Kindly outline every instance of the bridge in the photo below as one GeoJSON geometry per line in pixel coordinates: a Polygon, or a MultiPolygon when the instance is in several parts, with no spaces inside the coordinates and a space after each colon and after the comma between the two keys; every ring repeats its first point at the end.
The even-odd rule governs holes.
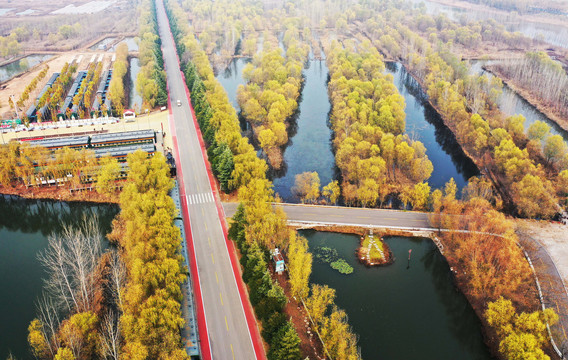
{"type": "MultiPolygon", "coordinates": [[[[218,192],[207,157],[203,140],[190,101],[189,93],[181,72],[175,46],[162,0],[156,0],[157,16],[168,85],[170,124],[174,154],[178,168],[178,178],[183,220],[187,235],[187,247],[195,297],[202,359],[266,359],[262,340],[240,271],[240,267],[233,243],[228,239],[225,218],[233,215],[237,206],[236,202],[221,204],[218,192]],[[181,104],[172,108],[172,99],[179,100],[181,104]]],[[[406,231],[434,231],[426,213],[390,210],[316,206],[308,206],[296,204],[279,204],[287,214],[290,223],[300,225],[381,227],[406,231]]],[[[554,301],[561,315],[561,329],[568,328],[568,310],[554,301]]],[[[549,269],[554,266],[549,256],[542,252],[540,260],[549,269]]],[[[563,292],[557,300],[562,304],[568,304],[568,292],[563,292]]],[[[548,283],[544,287],[554,288],[557,284],[548,283]]],[[[544,307],[545,300],[550,306],[551,299],[541,299],[544,307]]],[[[563,285],[559,275],[554,277],[563,285]]]]}
{"type": "MultiPolygon", "coordinates": [[[[427,213],[408,211],[332,206],[327,206],[296,204],[279,203],[273,205],[282,207],[287,215],[289,223],[296,225],[347,226],[383,228],[395,229],[407,231],[431,231],[436,230],[430,223],[427,213]]],[[[232,217],[236,211],[238,203],[223,203],[224,212],[227,217],[232,217]]]]}

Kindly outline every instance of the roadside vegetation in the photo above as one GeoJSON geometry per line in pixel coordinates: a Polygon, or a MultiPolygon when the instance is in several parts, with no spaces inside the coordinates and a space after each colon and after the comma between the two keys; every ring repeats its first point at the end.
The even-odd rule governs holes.
{"type": "Polygon", "coordinates": [[[156,106],[165,106],[168,100],[166,78],[161,47],[161,42],[158,33],[155,2],[151,0],[143,0],[139,6],[140,15],[139,18],[139,34],[140,39],[139,50],[139,56],[141,67],[137,77],[136,84],[137,90],[142,96],[144,108],[153,108],[156,106]]]}
{"type": "Polygon", "coordinates": [[[116,49],[116,58],[112,70],[112,77],[109,85],[108,96],[110,98],[113,110],[115,116],[121,117],[125,108],[125,104],[127,100],[125,89],[125,81],[127,81],[126,76],[127,75],[129,66],[128,61],[128,46],[124,43],[120,43],[116,49]]]}
{"type": "MultiPolygon", "coordinates": [[[[176,212],[172,197],[167,196],[173,185],[165,159],[160,153],[148,160],[147,154],[139,150],[128,156],[128,179],[120,196],[121,212],[113,222],[113,232],[107,236],[115,244],[104,251],[102,245],[103,236],[97,227],[96,218],[87,220],[77,229],[67,228],[58,236],[50,236],[48,249],[39,257],[48,274],[45,286],[46,295],[38,304],[38,317],[30,323],[28,340],[36,358],[42,359],[145,358],[188,359],[182,343],[179,330],[183,325],[180,303],[182,299],[181,285],[185,277],[180,254],[180,231],[173,223],[176,212]],[[154,316],[159,313],[160,321],[154,316]]],[[[103,169],[112,174],[117,168],[110,159],[104,159],[103,169]]],[[[105,190],[102,182],[101,191],[105,190]]]]}
{"type": "Polygon", "coordinates": [[[432,194],[434,211],[430,219],[434,226],[448,230],[438,235],[444,247],[444,254],[453,270],[460,287],[475,310],[490,330],[491,339],[505,359],[533,358],[538,359],[550,359],[543,351],[548,347],[549,336],[546,332],[546,322],[551,326],[557,322],[557,316],[552,309],[548,309],[543,313],[535,310],[539,308],[537,291],[534,285],[533,275],[522,249],[519,245],[512,221],[502,213],[494,209],[491,204],[495,199],[486,180],[478,179],[470,182],[464,191],[465,197],[462,201],[456,198],[457,189],[453,179],[446,184],[444,191],[436,190],[432,194]],[[516,309],[523,312],[517,314],[516,309]]]}
{"type": "MultiPolygon", "coordinates": [[[[268,269],[269,250],[276,247],[293,251],[295,259],[305,259],[308,263],[290,265],[290,284],[294,295],[307,297],[311,267],[311,257],[308,252],[307,242],[298,238],[294,231],[287,229],[285,213],[280,209],[273,209],[270,204],[275,200],[271,182],[266,178],[267,164],[257,157],[253,147],[241,135],[236,114],[220,84],[216,80],[207,56],[200,46],[191,30],[183,20],[183,12],[176,2],[166,1],[167,9],[173,34],[181,57],[190,59],[185,65],[186,81],[192,97],[192,101],[203,136],[208,146],[208,153],[214,154],[223,142],[233,157],[234,169],[227,183],[229,188],[236,189],[241,204],[229,231],[231,238],[236,241],[241,253],[241,263],[244,267],[243,278],[249,287],[252,302],[258,317],[263,323],[262,335],[270,347],[268,353],[269,359],[300,359],[299,341],[297,332],[282,313],[285,301],[280,286],[274,283],[268,269]]],[[[332,318],[335,331],[323,333],[323,339],[327,344],[326,348],[335,358],[358,359],[355,336],[351,331],[344,312],[337,310],[331,314],[338,314],[332,318]],[[344,339],[352,339],[345,348],[344,339]]],[[[320,305],[324,312],[334,300],[320,305]]],[[[217,166],[215,156],[211,161],[214,171],[217,166]]],[[[220,177],[221,184],[226,181],[220,177]]]]}

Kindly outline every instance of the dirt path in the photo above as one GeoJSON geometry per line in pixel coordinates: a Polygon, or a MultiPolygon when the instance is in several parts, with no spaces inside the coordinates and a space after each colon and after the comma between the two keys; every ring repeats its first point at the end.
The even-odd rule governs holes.
{"type": "Polygon", "coordinates": [[[568,357],[568,292],[565,286],[568,276],[568,226],[551,222],[523,220],[517,220],[516,224],[520,242],[529,255],[537,272],[542,289],[544,302],[547,308],[553,308],[558,313],[560,320],[558,324],[552,327],[553,336],[559,349],[568,357]]]}

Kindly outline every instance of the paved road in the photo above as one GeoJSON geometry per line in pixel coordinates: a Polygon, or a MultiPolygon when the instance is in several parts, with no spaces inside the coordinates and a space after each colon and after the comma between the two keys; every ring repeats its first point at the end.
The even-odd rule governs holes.
{"type": "Polygon", "coordinates": [[[170,96],[176,132],[171,134],[177,138],[180,162],[183,173],[184,188],[180,189],[181,196],[187,203],[201,287],[212,357],[216,359],[252,359],[256,358],[235,278],[231,267],[229,255],[211,187],[197,134],[175,52],[175,48],[168,25],[162,1],[157,0],[158,23],[164,56],[170,96]],[[175,105],[179,98],[181,106],[175,105]]]}
{"type": "MultiPolygon", "coordinates": [[[[283,208],[291,222],[299,222],[346,225],[373,226],[395,228],[418,228],[435,230],[430,224],[427,213],[397,211],[393,210],[367,209],[346,207],[316,206],[293,204],[279,204],[283,208]]],[[[568,355],[568,293],[556,268],[552,259],[545,248],[535,239],[524,233],[520,233],[520,242],[531,258],[538,274],[539,281],[542,287],[544,295],[544,305],[548,308],[553,308],[559,314],[560,320],[553,328],[554,338],[560,350],[564,355],[568,355]]],[[[223,203],[226,216],[231,217],[235,213],[238,203],[223,203]]]]}
{"type": "MultiPolygon", "coordinates": [[[[371,209],[331,206],[316,206],[292,204],[279,204],[287,214],[289,221],[300,222],[311,222],[329,224],[367,226],[371,225],[380,227],[403,228],[417,228],[432,229],[426,213],[397,211],[398,210],[371,209]]],[[[227,217],[232,217],[236,210],[238,203],[222,203],[227,217]]]]}

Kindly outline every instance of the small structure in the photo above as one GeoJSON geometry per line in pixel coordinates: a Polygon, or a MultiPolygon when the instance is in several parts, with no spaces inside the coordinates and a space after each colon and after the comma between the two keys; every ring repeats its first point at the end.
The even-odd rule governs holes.
{"type": "Polygon", "coordinates": [[[284,259],[278,248],[275,248],[272,253],[273,260],[275,264],[275,271],[279,274],[281,274],[285,269],[285,264],[284,259]]]}
{"type": "Polygon", "coordinates": [[[123,112],[123,117],[127,122],[132,121],[135,119],[136,115],[135,111],[131,109],[128,109],[123,112]]]}

